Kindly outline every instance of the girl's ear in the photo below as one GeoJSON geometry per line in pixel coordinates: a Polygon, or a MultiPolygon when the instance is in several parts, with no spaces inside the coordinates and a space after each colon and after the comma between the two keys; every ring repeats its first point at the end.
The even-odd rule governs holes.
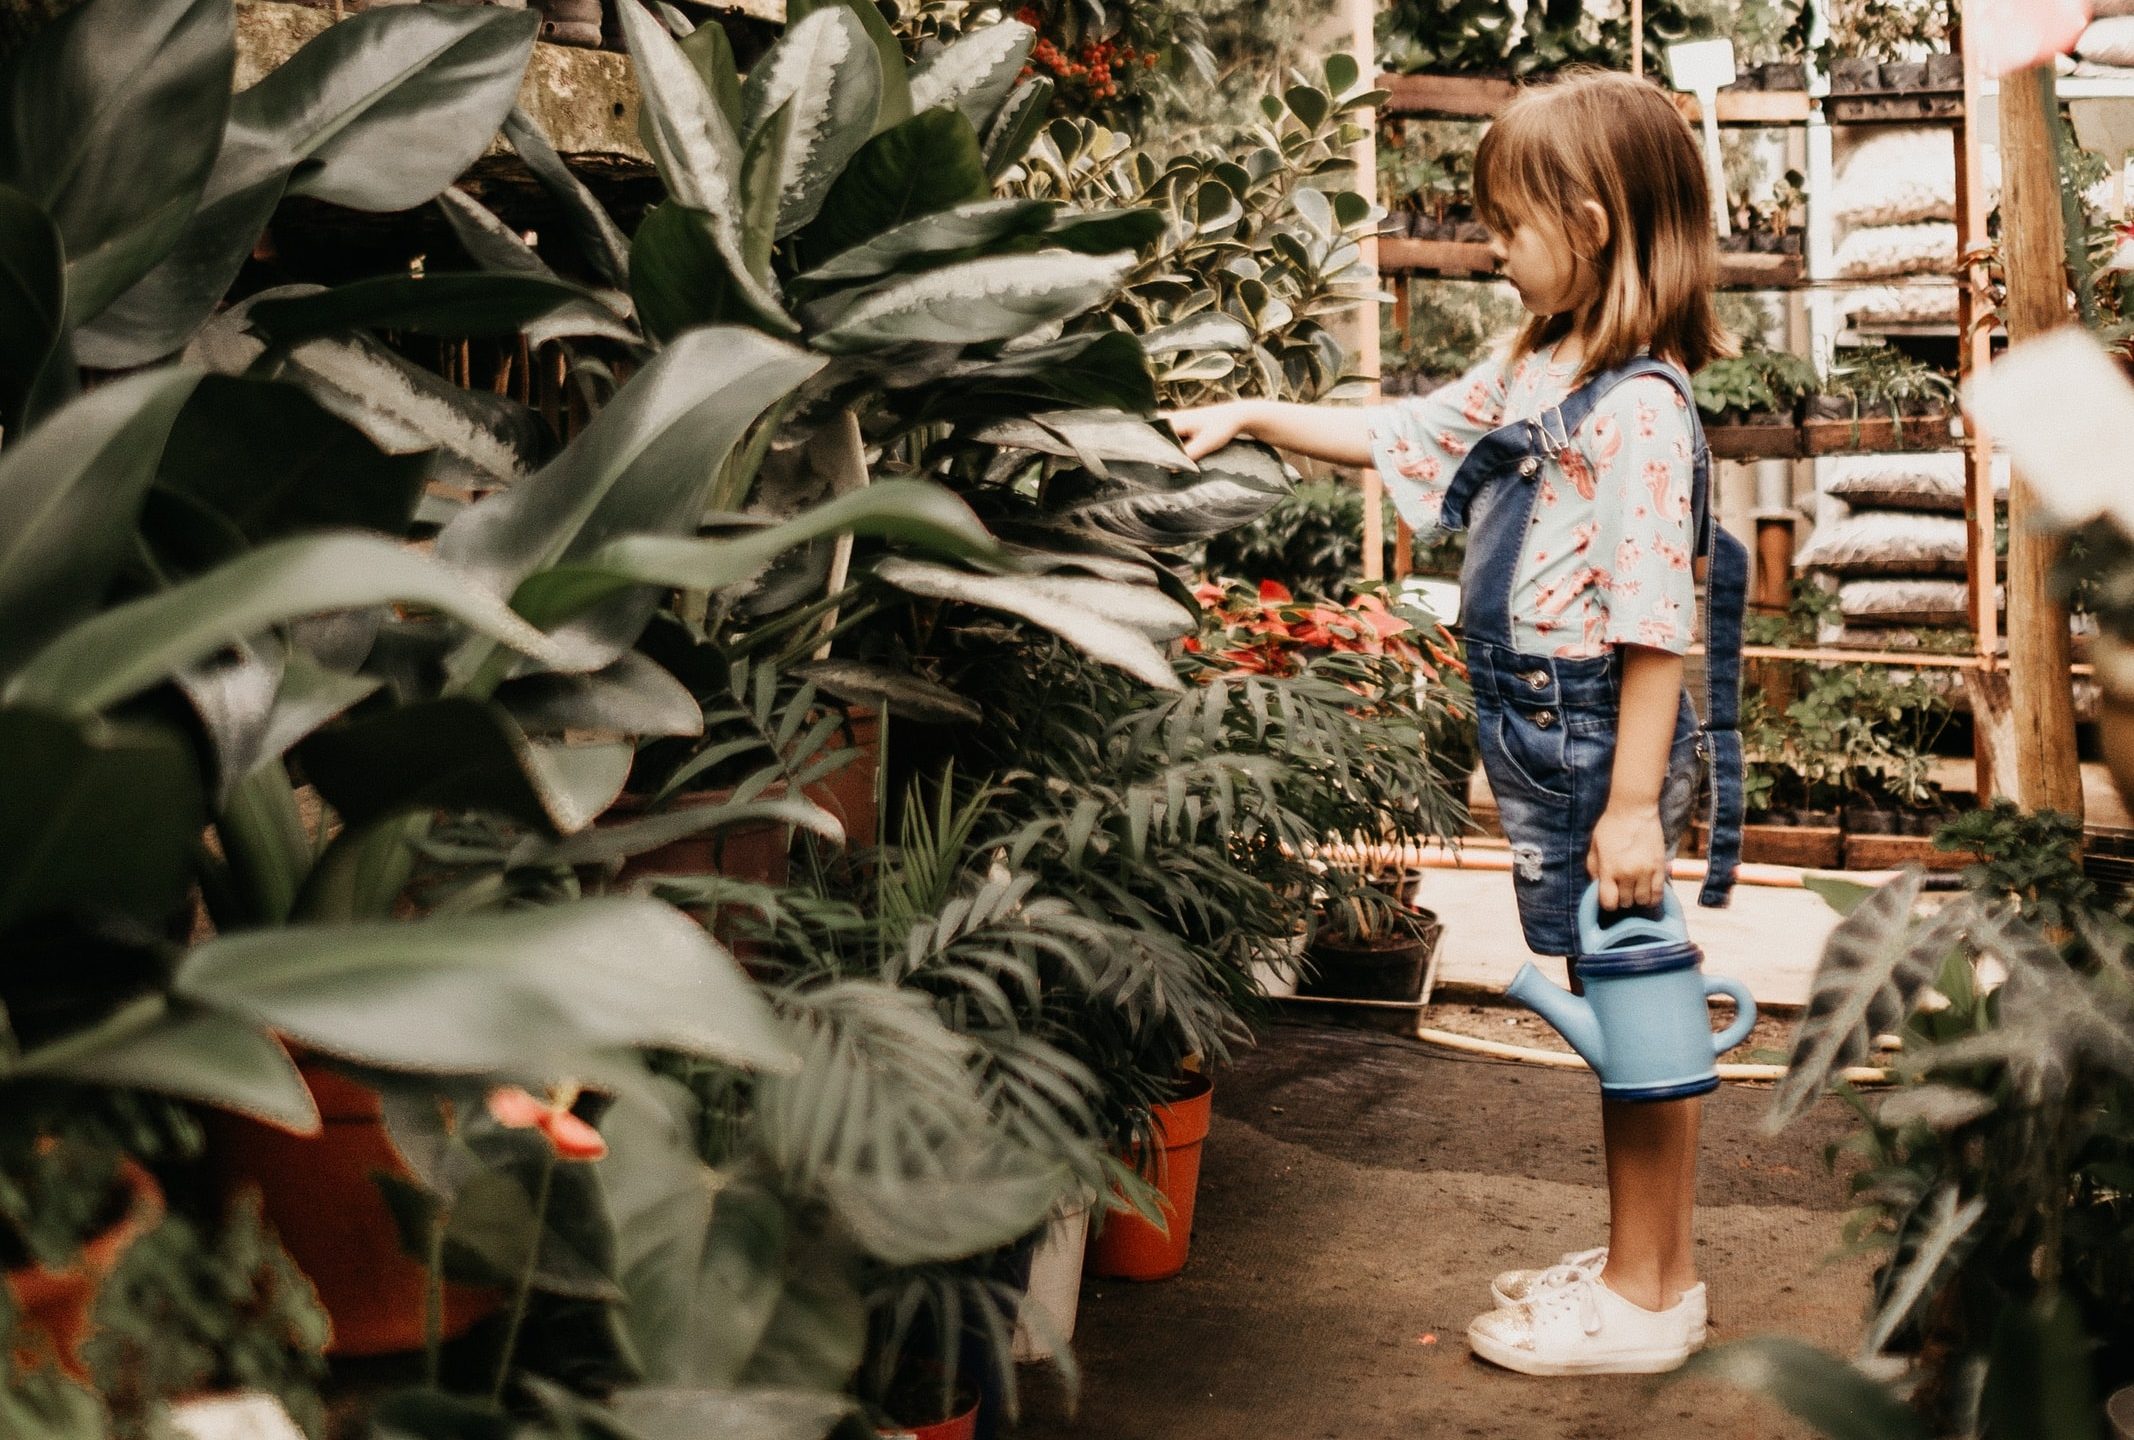
{"type": "Polygon", "coordinates": [[[1607,247],[1611,234],[1610,218],[1604,207],[1596,200],[1590,198],[1581,202],[1576,213],[1581,223],[1581,239],[1586,243],[1587,253],[1596,257],[1607,247]]]}

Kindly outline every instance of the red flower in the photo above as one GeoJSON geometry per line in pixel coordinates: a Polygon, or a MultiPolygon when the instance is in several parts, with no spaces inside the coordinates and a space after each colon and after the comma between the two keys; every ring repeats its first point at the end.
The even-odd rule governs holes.
{"type": "Polygon", "coordinates": [[[546,1135],[560,1160],[597,1160],[607,1155],[606,1141],[595,1128],[571,1112],[569,1107],[576,1095],[575,1087],[551,1103],[541,1100],[519,1086],[503,1086],[491,1092],[486,1103],[491,1116],[504,1127],[518,1129],[539,1129],[546,1135]]]}

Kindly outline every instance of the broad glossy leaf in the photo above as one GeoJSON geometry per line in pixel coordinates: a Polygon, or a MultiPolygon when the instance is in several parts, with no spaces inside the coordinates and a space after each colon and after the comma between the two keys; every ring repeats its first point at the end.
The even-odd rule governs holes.
{"type": "Polygon", "coordinates": [[[957,108],[981,133],[992,124],[1021,75],[1037,32],[1020,20],[1005,20],[968,33],[912,68],[908,76],[914,113],[945,105],[957,108]]]}
{"type": "Polygon", "coordinates": [[[783,1069],[794,1062],[793,1046],[754,985],[703,929],[670,907],[642,898],[608,898],[527,910],[419,921],[337,926],[297,926],[218,937],[191,951],[174,977],[178,993],[248,1016],[306,1045],[382,1067],[471,1075],[497,1071],[571,1080],[595,1052],[623,1046],[669,1048],[754,1068],[783,1069]]]}
{"type": "Polygon", "coordinates": [[[554,272],[522,237],[458,184],[441,190],[435,202],[463,250],[479,269],[489,272],[554,277],[554,272]]]}
{"type": "Polygon", "coordinates": [[[20,662],[73,622],[92,611],[101,599],[119,563],[130,553],[138,512],[176,417],[201,377],[196,371],[174,368],[118,380],[78,398],[0,450],[0,674],[20,662]]]}
{"type": "Polygon", "coordinates": [[[1222,312],[1207,312],[1148,332],[1141,337],[1142,348],[1150,355],[1162,355],[1194,350],[1241,351],[1253,344],[1253,334],[1243,323],[1222,312]]]}
{"type": "Polygon", "coordinates": [[[851,283],[971,257],[1005,242],[1045,232],[1058,206],[1052,201],[1009,197],[960,206],[909,221],[839,255],[798,278],[809,284],[851,283]]]}
{"type": "Polygon", "coordinates": [[[694,736],[703,732],[702,706],[680,680],[647,657],[632,650],[601,671],[579,675],[540,673],[507,682],[496,695],[524,731],[535,735],[558,734],[570,729],[640,736],[694,736]]]}
{"type": "Polygon", "coordinates": [[[920,113],[873,137],[856,153],[833,184],[815,222],[801,233],[802,254],[814,264],[873,240],[900,225],[926,215],[991,198],[991,185],[982,163],[976,131],[958,111],[939,109],[920,113]]]}
{"type": "MultiPolygon", "coordinates": [[[[759,417],[820,368],[821,359],[750,329],[698,329],[676,339],[626,385],[564,452],[535,475],[463,512],[440,534],[437,550],[502,596],[539,571],[584,559],[618,536],[678,534],[694,529],[725,456],[759,417]]],[[[570,639],[582,649],[581,663],[563,668],[598,668],[627,648],[648,617],[653,596],[613,604],[574,623],[570,639]]]]}
{"type": "Polygon", "coordinates": [[[882,89],[876,128],[878,133],[907,121],[914,113],[906,65],[901,41],[871,0],[788,0],[785,13],[788,25],[795,24],[816,11],[828,8],[844,8],[858,18],[876,48],[882,89]]]}
{"type": "Polygon", "coordinates": [[[707,91],[725,114],[736,135],[743,130],[743,108],[741,79],[731,43],[721,24],[710,23],[679,34],[678,44],[696,70],[707,91]]]}
{"type": "Polygon", "coordinates": [[[1054,84],[1048,77],[1034,76],[1020,84],[1001,107],[993,122],[984,133],[981,147],[984,167],[989,180],[996,180],[1021,161],[1044,126],[1054,94],[1054,84]]]}
{"type": "Polygon", "coordinates": [[[1043,251],[1032,255],[990,257],[887,282],[844,313],[835,324],[816,339],[820,349],[848,353],[914,342],[970,344],[1017,337],[1087,310],[1111,294],[1134,263],[1131,255],[1085,256],[1043,251]]]}
{"type": "Polygon", "coordinates": [[[853,10],[837,7],[816,11],[789,25],[783,37],[754,65],[740,94],[745,134],[752,139],[781,108],[789,110],[788,129],[780,135],[768,176],[776,206],[776,237],[786,237],[815,218],[839,173],[873,134],[881,99],[881,65],[868,33],[853,10]]]}
{"type": "Polygon", "coordinates": [[[464,696],[396,706],[313,734],[297,750],[306,776],[350,825],[364,825],[412,811],[438,809],[502,816],[528,826],[568,833],[584,824],[575,808],[540,775],[532,744],[501,706],[464,696]]]}
{"type": "Polygon", "coordinates": [[[0,77],[0,183],[23,191],[49,214],[66,242],[69,302],[76,321],[94,316],[156,264],[183,229],[215,164],[228,114],[235,56],[232,6],[217,0],[93,0],[61,14],[18,47],[0,77]]]}
{"type": "Polygon", "coordinates": [[[499,600],[439,561],[374,536],[342,533],[289,539],[262,547],[178,586],[119,605],[68,629],[15,674],[0,695],[9,704],[39,705],[70,715],[87,715],[136,694],[216,652],[278,624],[330,612],[399,604],[431,609],[545,664],[571,669],[571,654],[528,625],[499,600]]]}
{"type": "Polygon", "coordinates": [[[300,1134],[316,1134],[320,1119],[307,1084],[278,1040],[251,1021],[212,1009],[157,1000],[117,1015],[96,1029],[27,1053],[18,1073],[160,1093],[242,1114],[300,1134]]]}
{"type": "Polygon", "coordinates": [[[604,825],[566,837],[535,852],[530,859],[545,864],[572,866],[602,865],[655,852],[679,840],[739,826],[760,826],[769,823],[806,830],[838,845],[847,838],[840,822],[826,810],[804,799],[771,798],[685,806],[638,818],[604,825]]]}
{"type": "Polygon", "coordinates": [[[748,138],[744,146],[740,187],[744,202],[741,221],[744,263],[752,276],[768,276],[776,244],[782,195],[777,172],[795,131],[800,102],[795,96],[776,108],[748,138]]]}
{"type": "Polygon", "coordinates": [[[65,294],[65,262],[60,236],[47,215],[25,194],[0,182],[0,430],[9,443],[22,432],[25,417],[34,413],[33,394],[50,382],[44,378],[54,364],[64,326],[65,294]]]}
{"type": "Polygon", "coordinates": [[[154,928],[166,921],[185,894],[192,852],[205,821],[205,795],[191,749],[176,732],[148,724],[69,718],[18,708],[0,709],[0,739],[10,763],[0,770],[0,930],[49,911],[125,915],[154,928]]]}
{"type": "Polygon", "coordinates": [[[1055,633],[1097,661],[1113,665],[1156,689],[1175,690],[1181,686],[1168,660],[1148,636],[1151,630],[1180,635],[1193,626],[1190,614],[1151,588],[1056,576],[1005,576],[983,575],[910,559],[892,558],[878,563],[874,573],[884,582],[915,594],[1003,611],[1055,633]],[[1131,613],[1132,623],[1116,617],[1131,613]]]}
{"type": "Polygon", "coordinates": [[[1921,1208],[1926,1222],[1923,1234],[1916,1232],[1904,1255],[1902,1268],[1892,1278],[1887,1294],[1860,1347],[1863,1355],[1878,1355],[1928,1295],[1937,1292],[1946,1279],[1951,1255],[1988,1209],[1983,1195],[1959,1204],[1955,1183],[1946,1183],[1921,1208]]]}
{"type": "Polygon", "coordinates": [[[1061,214],[1053,223],[1051,238],[1054,244],[1082,253],[1103,254],[1118,251],[1139,252],[1155,242],[1164,232],[1168,222],[1162,210],[1139,208],[1061,214]]]}
{"type": "Polygon", "coordinates": [[[554,276],[534,273],[434,272],[421,276],[388,276],[362,280],[305,295],[257,301],[248,312],[255,327],[283,345],[355,329],[388,329],[448,337],[514,335],[544,321],[552,333],[591,334],[632,341],[636,334],[590,290],[554,276]]]}
{"type": "Polygon", "coordinates": [[[740,224],[747,198],[741,193],[743,147],[730,122],[676,42],[635,0],[615,0],[643,95],[640,130],[674,202],[706,215],[710,236],[727,264],[729,277],[758,323],[786,335],[796,331],[766,270],[750,270],[740,224]]]}
{"type": "Polygon", "coordinates": [[[354,427],[326,411],[298,386],[270,381],[209,375],[200,380],[171,429],[145,512],[144,530],[162,557],[183,572],[196,571],[245,548],[305,531],[350,527],[397,535],[405,533],[429,466],[424,455],[386,456],[354,427]]]}
{"type": "Polygon", "coordinates": [[[1002,421],[975,432],[974,438],[989,444],[1072,457],[1100,478],[1109,475],[1107,462],[1129,462],[1161,468],[1191,470],[1195,465],[1175,441],[1151,422],[1110,410],[1048,412],[1023,419],[1002,421]]]}
{"type": "Polygon", "coordinates": [[[1066,336],[1043,345],[1016,349],[993,360],[973,362],[952,371],[952,385],[930,385],[916,392],[930,415],[959,419],[978,419],[997,414],[1020,415],[1034,410],[1110,408],[1137,415],[1153,412],[1157,405],[1155,386],[1144,354],[1133,336],[1119,330],[1066,336]]]}
{"type": "Polygon", "coordinates": [[[551,625],[636,587],[716,591],[745,582],[781,554],[800,545],[848,532],[891,540],[938,555],[998,560],[1000,550],[967,505],[951,491],[927,481],[881,481],[813,508],[786,522],[731,537],[695,539],[652,535],[626,535],[606,543],[580,562],[531,575],[514,596],[514,606],[537,623],[551,625]]]}
{"type": "Polygon", "coordinates": [[[665,341],[697,326],[752,324],[756,315],[733,276],[734,268],[719,245],[712,216],[668,200],[650,210],[635,235],[629,253],[630,283],[636,311],[648,333],[665,341]]]}
{"type": "Polygon", "coordinates": [[[1293,491],[1288,472],[1280,458],[1265,447],[1247,443],[1234,444],[1203,459],[1197,473],[1154,466],[1115,466],[1112,484],[1093,499],[1073,507],[1068,513],[1109,533],[1143,544],[1166,548],[1185,546],[1251,523],[1266,514],[1293,491]]]}
{"type": "Polygon", "coordinates": [[[500,8],[415,5],[374,7],[328,28],[237,99],[229,119],[232,136],[276,157],[291,174],[289,192],[369,211],[400,211],[424,204],[465,172],[486,149],[513,106],[540,22],[536,12],[500,8]]]}
{"type": "MultiPolygon", "coordinates": [[[[505,120],[503,134],[563,213],[563,219],[583,257],[607,283],[623,289],[628,287],[628,243],[607,211],[563,161],[533,118],[515,106],[505,120]]],[[[689,43],[707,32],[725,43],[724,31],[712,24],[684,41],[684,49],[697,58],[689,43]]]]}
{"type": "Polygon", "coordinates": [[[1929,1429],[1893,1390],[1850,1365],[1803,1342],[1786,1337],[1766,1336],[1731,1343],[1697,1354],[1679,1374],[1684,1379],[1715,1380],[1766,1395],[1831,1440],[1928,1440],[1929,1429]]]}

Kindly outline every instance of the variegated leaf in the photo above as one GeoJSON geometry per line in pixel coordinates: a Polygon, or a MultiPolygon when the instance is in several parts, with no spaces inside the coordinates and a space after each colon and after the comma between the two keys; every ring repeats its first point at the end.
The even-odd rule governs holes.
{"type": "Polygon", "coordinates": [[[819,284],[859,282],[917,267],[919,263],[998,243],[1009,238],[1043,233],[1057,207],[1053,201],[1006,198],[959,206],[905,222],[860,245],[847,250],[799,278],[804,282],[819,284]]]}
{"type": "Polygon", "coordinates": [[[910,342],[973,344],[1025,335],[1035,328],[1079,314],[1112,294],[1136,261],[1132,253],[1088,257],[1050,251],[1029,255],[984,258],[890,282],[854,306],[817,339],[818,347],[833,352],[851,352],[910,342]]]}
{"type": "Polygon", "coordinates": [[[1886,1297],[1862,1344],[1863,1357],[1878,1356],[1943,1274],[1947,1260],[1987,1209],[1984,1197],[1975,1197],[1959,1206],[1957,1189],[1952,1183],[1938,1190],[1927,1206],[1927,1231],[1915,1240],[1902,1270],[1894,1276],[1886,1297]]]}
{"type": "Polygon", "coordinates": [[[974,437],[982,442],[1072,457],[1099,477],[1109,477],[1107,462],[1131,462],[1170,469],[1191,470],[1195,465],[1175,442],[1148,422],[1110,410],[1059,411],[998,422],[977,431],[974,437]]]}
{"type": "Polygon", "coordinates": [[[1180,473],[1152,467],[1125,467],[1116,473],[1114,490],[1070,510],[1070,514],[1103,530],[1143,544],[1171,548],[1200,541],[1258,520],[1292,491],[1291,476],[1279,457],[1265,447],[1247,442],[1234,444],[1202,460],[1198,473],[1180,473]]]}
{"type": "Polygon", "coordinates": [[[775,163],[778,194],[777,236],[788,236],[814,218],[838,173],[872,134],[881,100],[881,70],[873,43],[853,11],[839,7],[815,11],[796,23],[752,69],[741,93],[745,132],[750,137],[781,106],[790,106],[790,127],[775,163]]]}
{"type": "Polygon", "coordinates": [[[1143,349],[1150,355],[1162,355],[1185,351],[1241,351],[1252,343],[1252,332],[1234,317],[1218,312],[1206,312],[1152,331],[1142,336],[1143,349]]]}
{"type": "Polygon", "coordinates": [[[1064,576],[1015,576],[983,575],[919,561],[891,557],[877,565],[875,573],[883,581],[911,593],[1004,611],[1049,630],[1101,663],[1111,664],[1157,689],[1174,690],[1182,688],[1171,666],[1149,637],[1150,628],[1180,635],[1193,626],[1190,614],[1152,588],[1064,576]]]}
{"type": "Polygon", "coordinates": [[[1028,25],[1011,19],[968,34],[921,63],[910,72],[913,113],[944,105],[957,107],[982,135],[986,132],[1019,78],[1037,33],[1028,25]]]}

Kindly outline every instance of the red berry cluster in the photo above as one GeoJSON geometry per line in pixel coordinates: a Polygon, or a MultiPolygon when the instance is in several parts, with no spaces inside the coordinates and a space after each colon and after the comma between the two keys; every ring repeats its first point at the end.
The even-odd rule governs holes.
{"type": "MultiPolygon", "coordinates": [[[[1106,100],[1118,97],[1119,87],[1114,67],[1130,66],[1137,61],[1145,68],[1154,68],[1158,58],[1154,51],[1136,52],[1132,46],[1109,40],[1090,41],[1075,52],[1065,52],[1049,37],[1038,39],[1030,51],[1033,64],[1025,69],[1025,76],[1040,68],[1063,80],[1085,81],[1091,100],[1106,100]]],[[[1025,7],[1018,11],[1017,18],[1035,26],[1040,18],[1035,8],[1025,7]]]]}

